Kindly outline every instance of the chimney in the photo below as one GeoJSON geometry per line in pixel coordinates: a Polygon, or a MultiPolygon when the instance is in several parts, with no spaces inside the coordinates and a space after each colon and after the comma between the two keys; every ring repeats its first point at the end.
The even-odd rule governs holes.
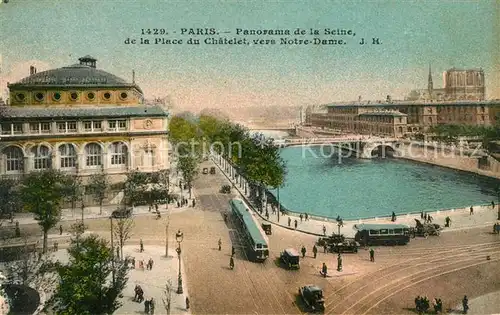
{"type": "Polygon", "coordinates": [[[35,67],[34,66],[30,66],[30,75],[36,74],[35,73],[35,67]]]}
{"type": "Polygon", "coordinates": [[[132,70],[132,83],[135,84],[135,70],[132,70]]]}

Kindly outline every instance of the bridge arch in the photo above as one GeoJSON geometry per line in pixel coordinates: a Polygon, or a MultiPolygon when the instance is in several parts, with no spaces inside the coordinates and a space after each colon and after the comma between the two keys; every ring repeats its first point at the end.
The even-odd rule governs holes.
{"type": "Polygon", "coordinates": [[[394,156],[396,151],[393,145],[389,144],[377,144],[370,150],[369,155],[372,158],[381,158],[392,157],[394,156]]]}

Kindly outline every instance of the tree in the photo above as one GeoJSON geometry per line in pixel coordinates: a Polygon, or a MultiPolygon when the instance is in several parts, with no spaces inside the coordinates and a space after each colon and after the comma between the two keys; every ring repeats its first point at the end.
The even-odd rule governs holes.
{"type": "Polygon", "coordinates": [[[113,227],[113,232],[115,236],[115,237],[118,241],[120,250],[120,257],[123,261],[123,247],[125,243],[132,235],[132,230],[134,225],[134,221],[130,218],[118,218],[120,219],[116,219],[116,223],[113,227]]]}
{"type": "Polygon", "coordinates": [[[93,197],[95,201],[99,203],[100,209],[100,213],[102,216],[102,211],[103,203],[106,198],[109,186],[109,182],[107,176],[102,169],[100,173],[92,174],[89,180],[87,187],[88,190],[93,197]]]}
{"type": "Polygon", "coordinates": [[[183,156],[179,157],[178,167],[181,171],[182,172],[185,183],[188,185],[190,197],[191,199],[192,189],[192,184],[195,178],[198,173],[198,161],[196,157],[190,156],[183,156]]]}
{"type": "Polygon", "coordinates": [[[76,207],[76,203],[83,198],[84,192],[84,188],[81,181],[80,177],[74,176],[72,179],[69,175],[67,178],[68,180],[68,184],[67,182],[65,186],[66,190],[65,193],[66,197],[66,200],[71,203],[71,207],[73,211],[74,211],[76,207]]]}
{"type": "Polygon", "coordinates": [[[79,314],[83,315],[106,314],[111,314],[121,306],[121,302],[117,299],[122,296],[122,292],[126,285],[128,268],[124,262],[113,262],[114,258],[113,253],[107,242],[94,234],[81,240],[78,246],[73,242],[68,250],[69,256],[69,262],[66,264],[56,263],[55,268],[58,274],[59,282],[54,294],[48,304],[50,308],[58,314],[79,314]],[[110,280],[111,273],[115,273],[114,281],[110,280]]]}
{"type": "Polygon", "coordinates": [[[32,172],[23,178],[21,190],[21,198],[25,209],[34,214],[35,219],[41,227],[43,232],[43,253],[47,252],[47,237],[49,230],[55,226],[60,221],[61,209],[62,204],[67,195],[66,185],[70,182],[71,178],[57,170],[48,170],[32,172]]]}
{"type": "Polygon", "coordinates": [[[76,244],[78,246],[81,236],[84,234],[87,228],[83,222],[84,221],[80,221],[73,223],[70,227],[70,233],[75,237],[74,240],[74,241],[76,244]]]}
{"type": "Polygon", "coordinates": [[[163,290],[163,294],[162,298],[165,309],[167,313],[167,315],[170,315],[171,307],[172,293],[174,290],[174,288],[171,280],[169,278],[166,283],[165,289],[163,290]]]}
{"type": "Polygon", "coordinates": [[[5,178],[1,178],[0,181],[0,227],[2,224],[2,220],[8,218],[13,218],[14,213],[22,208],[22,203],[20,197],[20,191],[19,182],[13,179],[5,178]]]}

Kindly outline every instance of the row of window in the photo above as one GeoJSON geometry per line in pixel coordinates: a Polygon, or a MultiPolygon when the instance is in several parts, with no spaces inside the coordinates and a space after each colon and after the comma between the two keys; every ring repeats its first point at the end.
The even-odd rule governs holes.
{"type": "MultiPolygon", "coordinates": [[[[80,100],[82,94],[85,94],[77,91],[73,91],[68,93],[68,101],[76,101],[80,100]]],[[[39,102],[43,102],[48,96],[43,92],[35,92],[34,99],[39,102]]],[[[61,92],[54,92],[49,94],[52,101],[58,102],[62,100],[62,96],[61,92]]],[[[85,99],[90,102],[95,101],[97,97],[95,92],[86,92],[85,95],[85,99]]],[[[27,95],[21,92],[16,94],[16,98],[19,102],[23,102],[27,99],[27,95]]],[[[102,100],[107,101],[111,100],[112,96],[112,92],[103,92],[102,95],[102,100]]],[[[118,94],[120,99],[125,101],[129,96],[127,92],[122,92],[118,94]]]]}
{"type": "MultiPolygon", "coordinates": [[[[52,122],[36,122],[34,123],[29,123],[29,134],[45,134],[52,133],[52,122]]],[[[12,135],[23,134],[23,123],[2,123],[0,126],[2,135],[12,135]]],[[[67,121],[65,122],[56,122],[55,125],[57,133],[76,133],[78,130],[78,121],[67,121]]],[[[107,120],[107,126],[106,131],[127,131],[127,120],[107,120]]],[[[103,125],[103,121],[82,121],[82,127],[83,131],[88,132],[104,131],[103,125]]]]}
{"type": "MultiPolygon", "coordinates": [[[[24,169],[24,156],[22,151],[19,147],[11,146],[3,150],[3,154],[6,168],[6,172],[22,172],[24,169]]],[[[51,168],[52,155],[50,149],[46,146],[42,146],[31,148],[30,152],[33,157],[33,169],[40,170],[51,168]]],[[[98,143],[91,143],[86,145],[84,150],[85,154],[84,160],[87,167],[95,167],[103,165],[103,149],[98,143]]],[[[65,144],[58,147],[60,162],[60,168],[75,168],[77,165],[77,159],[78,155],[74,146],[70,144],[65,144]]],[[[109,153],[111,157],[110,161],[112,166],[122,166],[127,164],[127,156],[128,151],[126,145],[120,142],[115,142],[110,145],[109,149],[109,153]]]]}

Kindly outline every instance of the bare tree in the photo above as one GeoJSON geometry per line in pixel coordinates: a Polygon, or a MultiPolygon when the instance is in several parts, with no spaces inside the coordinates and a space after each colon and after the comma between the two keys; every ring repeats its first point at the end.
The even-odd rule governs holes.
{"type": "Polygon", "coordinates": [[[121,218],[116,220],[117,222],[118,223],[113,226],[113,233],[117,240],[118,240],[120,251],[120,258],[123,259],[123,247],[125,243],[132,235],[132,231],[134,224],[134,223],[133,219],[129,218],[121,218]]]}
{"type": "Polygon", "coordinates": [[[165,289],[163,290],[163,294],[162,298],[165,309],[167,313],[167,315],[170,315],[171,308],[172,294],[173,290],[174,292],[174,288],[171,280],[169,278],[166,283],[165,289]]]}

